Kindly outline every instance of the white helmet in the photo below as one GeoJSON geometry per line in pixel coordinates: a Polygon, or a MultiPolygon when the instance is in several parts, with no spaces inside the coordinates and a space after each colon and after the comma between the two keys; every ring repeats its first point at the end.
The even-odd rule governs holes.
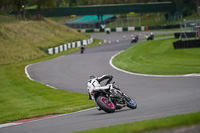
{"type": "Polygon", "coordinates": [[[93,75],[92,75],[88,78],[93,79],[97,77],[93,75]]]}

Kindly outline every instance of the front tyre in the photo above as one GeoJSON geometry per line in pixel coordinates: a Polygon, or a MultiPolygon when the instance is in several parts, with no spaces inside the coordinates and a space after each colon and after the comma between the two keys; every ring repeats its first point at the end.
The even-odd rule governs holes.
{"type": "Polygon", "coordinates": [[[137,107],[137,105],[135,101],[129,97],[128,96],[124,96],[125,100],[127,104],[127,108],[128,107],[132,109],[136,109],[137,107]]]}
{"type": "Polygon", "coordinates": [[[115,106],[113,102],[108,100],[108,98],[104,96],[100,96],[96,98],[96,102],[99,107],[103,110],[108,113],[112,113],[115,112],[116,107],[115,106]]]}

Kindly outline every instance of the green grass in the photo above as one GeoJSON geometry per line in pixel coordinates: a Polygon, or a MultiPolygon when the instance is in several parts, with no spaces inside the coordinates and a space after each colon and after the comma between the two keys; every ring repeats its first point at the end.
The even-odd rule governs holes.
{"type": "Polygon", "coordinates": [[[194,73],[200,73],[200,48],[180,49],[175,50],[172,43],[178,39],[170,38],[172,39],[166,39],[150,41],[145,41],[138,43],[134,45],[117,56],[113,59],[113,64],[118,67],[125,70],[132,72],[146,74],[167,75],[185,74],[194,73]]]}
{"type": "Polygon", "coordinates": [[[47,55],[44,51],[44,49],[46,49],[50,47],[54,47],[59,45],[67,43],[82,40],[87,39],[90,37],[88,35],[79,33],[75,30],[59,24],[55,22],[48,19],[45,19],[45,21],[17,21],[17,22],[1,24],[0,27],[0,65],[18,62],[22,62],[24,61],[42,57],[47,56],[47,55]]]}
{"type": "MultiPolygon", "coordinates": [[[[6,24],[16,22],[20,20],[17,20],[15,15],[12,15],[0,13],[0,24],[3,25],[1,24],[6,24]]],[[[2,34],[0,31],[0,36],[2,34]]]]}
{"type": "Polygon", "coordinates": [[[35,82],[29,80],[24,73],[24,67],[28,64],[23,64],[19,63],[21,64],[16,64],[8,65],[0,67],[0,82],[1,86],[0,101],[0,123],[3,123],[16,120],[47,115],[52,114],[68,113],[84,109],[94,107],[93,103],[89,101],[87,95],[78,93],[74,93],[62,90],[53,89],[39,83],[35,82]]]}
{"type": "Polygon", "coordinates": [[[158,38],[165,37],[174,36],[174,34],[172,33],[168,33],[166,34],[156,34],[155,33],[154,38],[158,38]]]}
{"type": "Polygon", "coordinates": [[[150,131],[166,129],[176,127],[188,126],[200,123],[200,112],[196,112],[198,113],[193,113],[181,115],[172,116],[168,117],[155,119],[151,120],[147,120],[136,122],[124,124],[112,126],[100,128],[85,131],[77,132],[78,133],[141,133],[146,131],[150,131]]]}
{"type": "MultiPolygon", "coordinates": [[[[3,123],[16,120],[47,115],[51,114],[55,114],[68,113],[94,107],[93,101],[88,100],[87,94],[76,93],[63,90],[55,89],[50,88],[37,82],[32,81],[27,78],[24,71],[25,66],[29,64],[45,60],[47,60],[78,51],[77,48],[74,48],[55,55],[51,55],[41,58],[30,61],[28,61],[21,63],[16,63],[5,65],[0,66],[0,86],[1,84],[0,91],[1,91],[0,96],[0,123],[3,123]]],[[[85,47],[87,48],[95,46],[99,44],[100,39],[94,39],[94,43],[85,47]]]]}
{"type": "MultiPolygon", "coordinates": [[[[52,114],[68,113],[89,108],[94,107],[94,103],[88,99],[87,94],[75,93],[63,90],[55,89],[50,88],[44,85],[34,81],[29,80],[26,76],[24,69],[26,65],[38,62],[55,58],[64,55],[72,53],[79,50],[76,48],[70,49],[61,53],[53,55],[49,55],[45,53],[43,49],[44,49],[66,43],[90,38],[88,35],[79,33],[76,31],[65,26],[56,23],[50,20],[46,19],[43,21],[15,21],[8,23],[2,23],[0,26],[0,93],[0,123],[2,123],[33,117],[37,117],[52,114]]],[[[94,39],[94,43],[87,46],[86,48],[98,45],[101,40],[97,39],[94,39]]],[[[0,18],[2,18],[1,14],[0,18]]]]}
{"type": "MultiPolygon", "coordinates": [[[[161,29],[149,30],[147,31],[153,31],[151,32],[158,31],[171,31],[178,32],[176,31],[180,32],[182,30],[179,28],[174,28],[172,29],[161,29]]],[[[145,32],[145,31],[144,30],[144,32],[145,32]]]]}

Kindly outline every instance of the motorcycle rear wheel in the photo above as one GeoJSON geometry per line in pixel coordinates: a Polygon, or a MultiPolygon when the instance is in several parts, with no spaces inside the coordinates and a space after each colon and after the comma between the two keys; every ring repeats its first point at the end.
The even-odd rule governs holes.
{"type": "Polygon", "coordinates": [[[99,107],[103,110],[108,113],[112,113],[115,112],[116,108],[113,102],[112,101],[108,101],[108,98],[104,96],[100,96],[96,98],[96,102],[99,107]]]}

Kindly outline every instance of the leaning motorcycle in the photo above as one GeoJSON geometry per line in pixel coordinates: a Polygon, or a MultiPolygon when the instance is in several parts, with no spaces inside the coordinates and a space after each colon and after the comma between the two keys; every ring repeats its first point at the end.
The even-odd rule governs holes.
{"type": "Polygon", "coordinates": [[[127,95],[120,90],[115,84],[115,82],[111,83],[113,84],[109,84],[107,85],[111,87],[110,88],[105,90],[101,89],[94,90],[94,95],[93,95],[97,105],[103,110],[108,113],[112,113],[116,111],[115,110],[121,109],[126,106],[132,109],[136,109],[137,107],[137,106],[136,102],[127,95]]]}

